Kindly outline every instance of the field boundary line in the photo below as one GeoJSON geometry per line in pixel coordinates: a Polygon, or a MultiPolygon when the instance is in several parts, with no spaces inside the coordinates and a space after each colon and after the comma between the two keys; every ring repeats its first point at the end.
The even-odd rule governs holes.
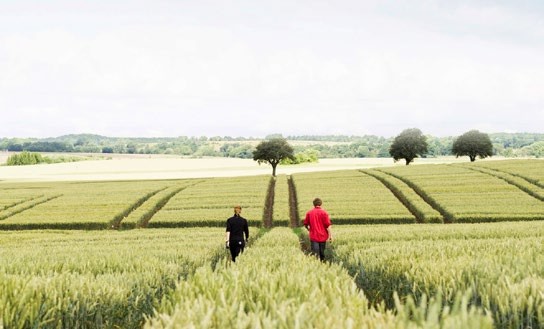
{"type": "Polygon", "coordinates": [[[8,208],[0,213],[0,220],[4,220],[17,214],[21,213],[34,207],[47,202],[55,199],[62,196],[64,194],[57,194],[59,195],[47,196],[44,195],[36,198],[33,198],[22,203],[20,203],[13,207],[8,208]]]}
{"type": "Polygon", "coordinates": [[[411,181],[405,177],[400,175],[389,172],[384,171],[381,169],[375,169],[377,170],[391,176],[396,178],[402,181],[412,189],[420,197],[434,209],[440,213],[444,220],[444,223],[453,223],[457,221],[454,215],[446,210],[441,206],[435,200],[416,184],[411,181]]]}
{"type": "Polygon", "coordinates": [[[477,168],[472,166],[466,165],[459,165],[463,168],[483,173],[502,180],[513,186],[514,186],[523,192],[541,201],[544,201],[544,190],[537,185],[536,185],[522,177],[504,171],[488,168],[477,168]]]}

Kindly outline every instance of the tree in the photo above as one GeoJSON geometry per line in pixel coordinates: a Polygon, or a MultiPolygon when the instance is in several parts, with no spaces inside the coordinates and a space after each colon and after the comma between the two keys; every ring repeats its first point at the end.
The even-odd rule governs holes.
{"type": "Polygon", "coordinates": [[[399,161],[401,159],[405,159],[407,166],[417,157],[426,153],[428,148],[426,138],[419,129],[415,128],[411,128],[403,131],[396,137],[390,147],[389,152],[395,161],[399,161]]]}
{"type": "Polygon", "coordinates": [[[544,141],[540,141],[532,144],[528,147],[531,155],[536,157],[537,158],[544,158],[544,141]]]}
{"type": "Polygon", "coordinates": [[[493,146],[490,139],[489,135],[481,132],[477,130],[471,130],[458,137],[454,142],[452,148],[452,153],[456,155],[457,157],[462,156],[469,156],[471,162],[474,162],[477,156],[483,159],[484,158],[493,155],[493,146]]]}
{"type": "Polygon", "coordinates": [[[272,175],[276,177],[276,168],[279,163],[284,159],[288,159],[295,160],[294,153],[292,146],[288,144],[287,140],[283,138],[273,138],[268,141],[264,141],[257,145],[256,149],[253,152],[253,160],[258,162],[259,164],[263,163],[267,163],[271,165],[273,169],[272,175]]]}

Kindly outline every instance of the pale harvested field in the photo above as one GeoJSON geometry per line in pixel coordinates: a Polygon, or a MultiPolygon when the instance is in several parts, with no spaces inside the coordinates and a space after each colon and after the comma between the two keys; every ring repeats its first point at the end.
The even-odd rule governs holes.
{"type": "MultiPolygon", "coordinates": [[[[90,160],[70,163],[50,164],[44,164],[28,166],[0,166],[0,181],[10,182],[17,181],[82,181],[115,180],[169,179],[216,177],[230,177],[254,175],[269,175],[273,172],[271,166],[264,164],[260,165],[250,159],[218,158],[191,159],[172,156],[148,155],[120,155],[108,160],[90,160]]],[[[276,175],[304,172],[367,168],[389,166],[403,166],[404,162],[395,163],[389,158],[357,158],[355,159],[322,159],[316,164],[292,165],[288,166],[278,165],[276,175]]],[[[414,165],[426,163],[445,163],[458,162],[467,160],[450,157],[438,159],[416,159],[414,165]]],[[[0,157],[0,163],[5,163],[5,158],[0,157]]]]}

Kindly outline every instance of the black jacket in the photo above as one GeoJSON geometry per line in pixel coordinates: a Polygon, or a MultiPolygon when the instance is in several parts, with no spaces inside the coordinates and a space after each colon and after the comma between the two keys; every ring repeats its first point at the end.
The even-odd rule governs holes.
{"type": "Polygon", "coordinates": [[[239,216],[235,215],[227,220],[226,231],[230,233],[230,241],[244,241],[244,232],[246,241],[249,237],[249,233],[248,224],[246,219],[238,215],[239,216]]]}

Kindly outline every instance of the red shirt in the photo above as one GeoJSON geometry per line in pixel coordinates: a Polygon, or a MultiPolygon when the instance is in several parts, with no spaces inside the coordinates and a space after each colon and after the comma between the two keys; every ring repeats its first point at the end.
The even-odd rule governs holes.
{"type": "Polygon", "coordinates": [[[328,213],[323,209],[319,206],[315,206],[315,207],[307,212],[303,223],[310,226],[309,231],[309,236],[311,241],[320,242],[325,242],[328,238],[328,234],[327,229],[331,224],[328,213]]]}

